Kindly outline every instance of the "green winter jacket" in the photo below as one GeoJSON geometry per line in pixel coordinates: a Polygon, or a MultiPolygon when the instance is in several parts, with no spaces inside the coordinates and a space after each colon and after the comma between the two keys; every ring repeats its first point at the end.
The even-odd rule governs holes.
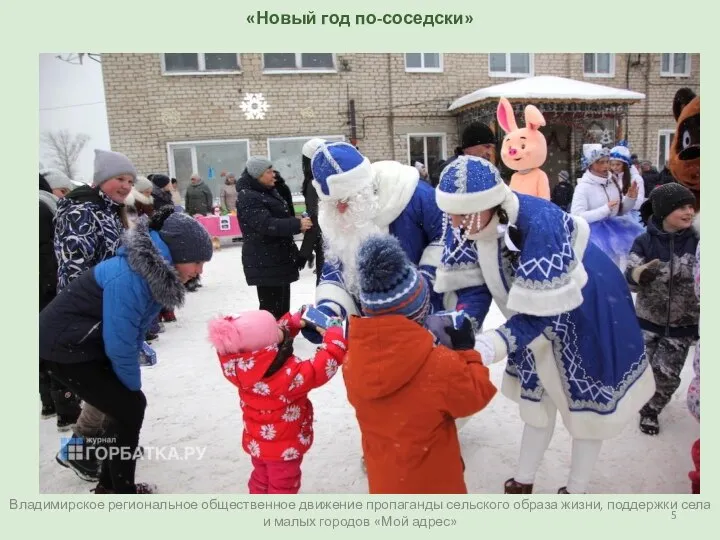
{"type": "Polygon", "coordinates": [[[206,215],[210,214],[212,211],[213,196],[211,190],[202,180],[199,184],[191,184],[187,189],[185,199],[185,209],[188,214],[193,215],[197,214],[206,215]]]}

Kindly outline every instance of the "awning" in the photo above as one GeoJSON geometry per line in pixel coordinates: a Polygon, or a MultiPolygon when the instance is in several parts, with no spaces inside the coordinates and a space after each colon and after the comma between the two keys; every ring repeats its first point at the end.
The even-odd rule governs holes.
{"type": "Polygon", "coordinates": [[[486,101],[498,101],[502,96],[510,100],[519,99],[535,103],[550,102],[588,102],[630,104],[645,99],[645,95],[641,93],[577,80],[553,76],[538,76],[522,78],[514,81],[479,89],[456,100],[449,106],[448,111],[457,111],[470,105],[476,105],[486,101]]]}

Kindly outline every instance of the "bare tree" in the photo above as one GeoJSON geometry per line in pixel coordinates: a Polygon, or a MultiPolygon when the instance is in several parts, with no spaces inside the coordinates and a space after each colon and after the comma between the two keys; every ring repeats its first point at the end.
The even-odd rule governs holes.
{"type": "Polygon", "coordinates": [[[67,175],[69,178],[74,179],[74,172],[75,166],[80,154],[90,139],[88,135],[83,133],[77,134],[72,134],[67,130],[60,130],[58,131],[50,131],[43,133],[42,139],[48,151],[52,158],[54,165],[67,175]]]}

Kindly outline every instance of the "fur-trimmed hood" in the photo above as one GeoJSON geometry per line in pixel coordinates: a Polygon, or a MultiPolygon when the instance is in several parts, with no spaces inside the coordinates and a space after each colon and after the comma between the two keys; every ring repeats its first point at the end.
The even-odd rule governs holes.
{"type": "Polygon", "coordinates": [[[133,206],[137,203],[145,205],[152,206],[154,202],[153,196],[145,196],[140,192],[133,188],[131,192],[128,196],[125,201],[125,206],[133,206]]]}
{"type": "Polygon", "coordinates": [[[134,229],[125,233],[122,246],[118,251],[117,255],[126,258],[129,266],[147,282],[154,300],[167,308],[173,309],[183,305],[186,290],[180,279],[178,274],[174,267],[168,246],[162,239],[157,231],[149,231],[147,222],[139,221],[134,229]]]}

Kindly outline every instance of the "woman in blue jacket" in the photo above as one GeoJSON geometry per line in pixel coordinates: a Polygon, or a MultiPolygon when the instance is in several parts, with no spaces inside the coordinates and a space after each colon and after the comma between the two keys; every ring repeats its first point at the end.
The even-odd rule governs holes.
{"type": "Polygon", "coordinates": [[[213,250],[210,237],[203,227],[190,216],[175,212],[172,206],[155,213],[149,224],[141,223],[125,236],[123,244],[115,256],[91,268],[69,284],[40,314],[40,358],[47,363],[50,374],[76,392],[79,396],[112,419],[111,425],[105,434],[108,458],[104,460],[95,493],[154,493],[154,486],[135,483],[135,461],[147,400],[142,391],[139,358],[145,334],[163,306],[175,308],[183,303],[186,290],[183,283],[202,274],[203,264],[211,259],[213,250]]]}

